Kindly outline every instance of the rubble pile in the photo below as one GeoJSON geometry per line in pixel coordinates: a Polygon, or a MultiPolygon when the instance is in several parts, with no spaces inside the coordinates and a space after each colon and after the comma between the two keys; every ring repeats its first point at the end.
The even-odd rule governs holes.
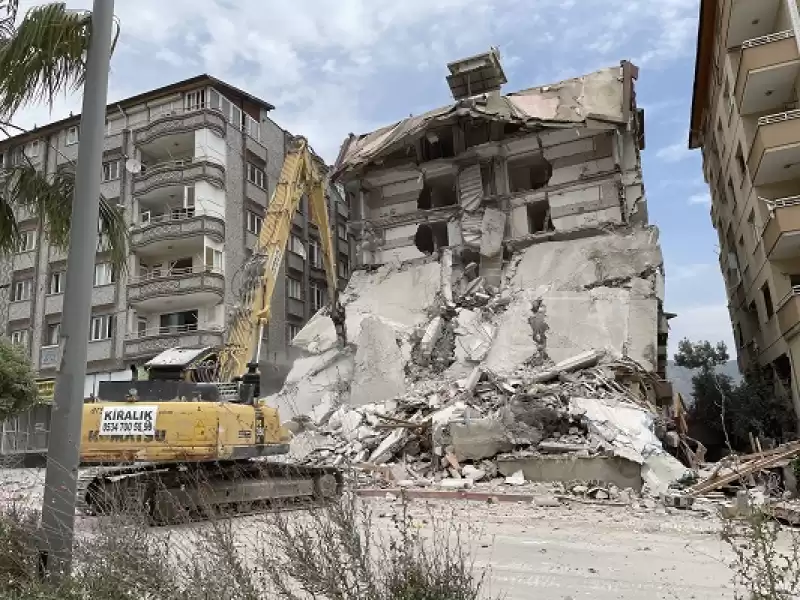
{"type": "MultiPolygon", "coordinates": [[[[658,490],[685,473],[682,465],[664,451],[658,436],[653,375],[656,303],[663,283],[658,266],[661,260],[652,230],[635,229],[627,233],[536,245],[517,253],[507,264],[499,287],[486,284],[477,262],[455,264],[451,249],[444,249],[439,256],[355,272],[343,297],[350,347],[337,349],[334,327],[323,312],[315,316],[292,341],[306,356],[296,362],[283,389],[268,400],[285,415],[294,416],[291,459],[309,463],[357,466],[364,472],[407,485],[469,486],[471,482],[506,476],[510,485],[539,475],[521,467],[507,473],[509,460],[542,457],[573,459],[614,458],[617,470],[632,462],[642,471],[633,478],[624,474],[616,484],[623,488],[636,483],[658,490]]],[[[564,480],[569,479],[571,466],[564,463],[564,480]]],[[[592,468],[606,469],[612,461],[592,468]]]]}

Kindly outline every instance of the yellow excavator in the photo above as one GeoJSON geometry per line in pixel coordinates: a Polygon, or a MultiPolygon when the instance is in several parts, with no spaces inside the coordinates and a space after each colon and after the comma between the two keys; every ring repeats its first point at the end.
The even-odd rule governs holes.
{"type": "Polygon", "coordinates": [[[146,379],[103,382],[98,388],[98,401],[84,404],[81,445],[81,463],[89,467],[80,479],[78,505],[86,514],[105,514],[130,508],[146,510],[152,522],[161,524],[202,517],[220,511],[245,512],[275,499],[320,501],[342,493],[342,475],[337,469],[299,466],[273,458],[288,453],[291,433],[282,427],[278,411],[259,398],[259,360],[264,328],[269,324],[271,299],[289,238],[293,216],[304,194],[308,197],[312,218],[318,228],[330,299],[328,310],[341,345],[347,344],[343,310],[338,298],[334,248],[324,190],[324,178],[305,139],[297,137],[285,157],[280,179],[269,205],[254,253],[243,270],[238,302],[229,321],[226,343],[223,348],[171,348],[148,362],[146,379]]]}

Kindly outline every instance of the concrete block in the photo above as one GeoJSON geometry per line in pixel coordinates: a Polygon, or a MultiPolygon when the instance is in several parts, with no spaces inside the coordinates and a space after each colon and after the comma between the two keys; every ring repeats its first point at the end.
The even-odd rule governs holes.
{"type": "Polygon", "coordinates": [[[640,465],[632,461],[619,457],[592,457],[528,456],[520,457],[499,458],[496,462],[500,473],[506,476],[512,475],[521,469],[527,481],[543,482],[599,481],[608,484],[614,484],[621,488],[631,488],[639,492],[642,487],[642,481],[640,465]]]}
{"type": "Polygon", "coordinates": [[[504,212],[493,208],[487,208],[484,213],[482,223],[481,232],[480,255],[488,257],[493,257],[502,252],[502,243],[505,230],[506,216],[504,212]]]}
{"type": "Polygon", "coordinates": [[[465,424],[450,424],[451,441],[456,458],[460,461],[469,460],[476,460],[493,457],[499,454],[512,450],[513,446],[509,439],[505,426],[499,421],[491,419],[478,419],[465,424]]]}
{"type": "Polygon", "coordinates": [[[368,317],[363,322],[356,342],[357,346],[353,370],[353,378],[351,384],[350,401],[352,405],[359,406],[393,399],[404,394],[406,390],[404,367],[405,363],[396,339],[394,330],[382,320],[374,317],[368,317]]]}
{"type": "Polygon", "coordinates": [[[423,357],[430,357],[436,343],[440,338],[443,328],[444,322],[442,317],[435,317],[429,324],[426,329],[420,344],[420,347],[423,357]]]}
{"type": "Polygon", "coordinates": [[[521,293],[514,298],[506,311],[500,315],[494,340],[486,358],[486,365],[489,370],[503,376],[512,374],[523,363],[539,352],[539,347],[533,336],[529,320],[533,313],[530,293],[521,293]]]}

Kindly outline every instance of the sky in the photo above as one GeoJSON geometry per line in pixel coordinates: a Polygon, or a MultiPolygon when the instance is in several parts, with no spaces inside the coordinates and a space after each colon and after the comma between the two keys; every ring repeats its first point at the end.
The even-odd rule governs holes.
{"type": "MultiPolygon", "coordinates": [[[[503,89],[508,92],[562,80],[630,60],[641,69],[636,91],[638,104],[645,109],[647,146],[642,156],[650,222],[659,227],[666,272],[666,310],[679,315],[671,321],[670,357],[680,339],[725,341],[732,352],[734,348],[722,277],[719,270],[717,239],[709,218],[710,198],[702,174],[700,153],[687,148],[699,0],[383,0],[117,0],[115,10],[121,30],[109,84],[109,102],[206,72],[277,106],[270,116],[286,130],[308,137],[314,149],[331,164],[348,133],[363,133],[448,103],[451,97],[445,79],[447,63],[498,46],[508,81],[503,89]]],[[[28,107],[15,116],[15,124],[27,128],[80,111],[80,95],[61,96],[55,104],[28,107]]],[[[91,8],[92,0],[67,0],[69,8],[91,8]]],[[[42,2],[22,0],[23,9],[42,2]]]]}

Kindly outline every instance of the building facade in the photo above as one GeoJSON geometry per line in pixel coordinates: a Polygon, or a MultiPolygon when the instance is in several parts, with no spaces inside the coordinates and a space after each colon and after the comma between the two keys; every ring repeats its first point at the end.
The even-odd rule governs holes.
{"type": "MultiPolygon", "coordinates": [[[[101,246],[96,257],[85,396],[94,394],[101,379],[129,379],[134,368],[165,349],[177,346],[213,346],[223,344],[226,324],[242,275],[242,268],[255,247],[271,196],[275,190],[291,135],[269,118],[274,106],[205,74],[108,105],[101,194],[112,203],[122,207],[131,232],[127,270],[117,273],[101,246]]],[[[44,383],[54,378],[59,361],[60,324],[67,263],[66,251],[50,245],[41,223],[30,214],[17,214],[25,243],[17,254],[0,259],[0,328],[15,343],[25,348],[44,383]]],[[[305,198],[294,217],[292,232],[272,306],[272,317],[263,349],[262,362],[268,388],[278,384],[291,363],[287,342],[326,301],[328,293],[317,228],[311,220],[305,198]]],[[[75,116],[0,142],[0,155],[6,166],[22,159],[22,152],[47,174],[75,166],[80,142],[80,116],[75,116]]],[[[0,454],[41,449],[44,436],[33,433],[49,431],[49,411],[45,408],[4,425],[0,454]]],[[[346,283],[349,274],[348,209],[339,187],[328,186],[329,209],[341,284],[346,283]]]]}
{"type": "Polygon", "coordinates": [[[357,267],[439,259],[447,263],[454,296],[481,284],[494,291],[508,285],[511,292],[538,289],[547,312],[549,355],[557,360],[594,348],[605,348],[636,358],[644,367],[665,377],[668,314],[664,313],[663,263],[656,229],[649,225],[639,151],[644,148],[644,114],[635,103],[635,82],[639,70],[629,62],[569,80],[506,94],[500,92],[506,80],[496,48],[487,53],[450,63],[447,79],[454,103],[344,141],[333,176],[344,183],[352,211],[353,257],[357,267]],[[522,273],[527,256],[537,268],[522,273]]]}
{"type": "Polygon", "coordinates": [[[702,149],[704,175],[712,197],[710,216],[719,238],[719,260],[728,295],[728,303],[740,369],[766,368],[773,374],[777,385],[792,395],[797,410],[800,367],[800,184],[800,112],[798,102],[798,76],[800,72],[800,19],[797,0],[703,0],[701,4],[689,147],[702,149]]]}

